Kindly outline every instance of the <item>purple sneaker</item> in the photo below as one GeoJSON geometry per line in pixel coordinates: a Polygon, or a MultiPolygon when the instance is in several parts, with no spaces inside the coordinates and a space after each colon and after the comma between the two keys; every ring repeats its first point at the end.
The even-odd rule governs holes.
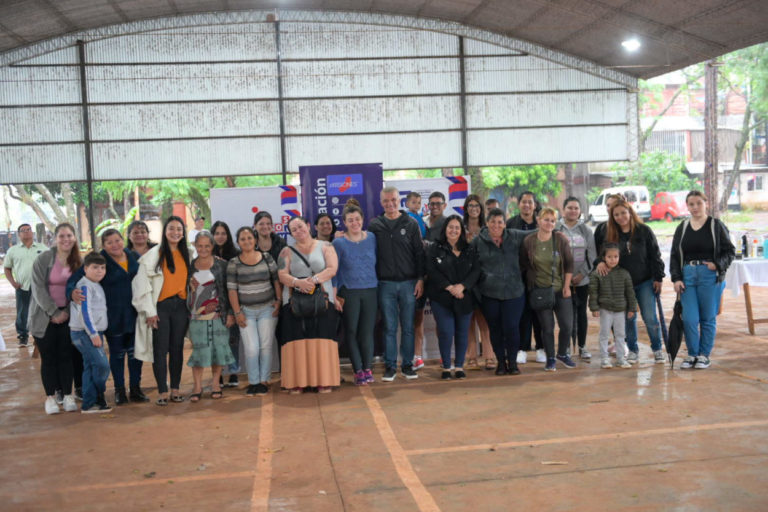
{"type": "Polygon", "coordinates": [[[364,369],[364,374],[365,382],[368,383],[374,383],[375,381],[373,374],[371,369],[366,369],[365,371],[364,369]]]}
{"type": "Polygon", "coordinates": [[[367,383],[364,371],[360,370],[360,371],[354,373],[354,381],[357,386],[367,385],[367,383]]]}

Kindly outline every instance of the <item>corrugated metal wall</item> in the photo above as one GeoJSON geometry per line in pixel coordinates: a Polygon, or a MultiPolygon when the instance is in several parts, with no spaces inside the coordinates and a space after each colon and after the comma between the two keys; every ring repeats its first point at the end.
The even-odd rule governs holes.
{"type": "MultiPolygon", "coordinates": [[[[619,160],[628,158],[628,91],[625,85],[509,49],[469,39],[464,41],[464,91],[462,96],[461,45],[459,36],[426,30],[362,24],[281,22],[276,38],[276,24],[267,22],[201,26],[127,34],[86,43],[86,78],[94,180],[277,173],[282,172],[281,136],[284,140],[286,172],[296,172],[300,165],[381,161],[387,169],[462,166],[462,132],[466,130],[467,166],[619,160]],[[466,104],[466,127],[462,126],[462,103],[466,104]]],[[[85,180],[85,149],[77,48],[68,48],[0,68],[0,181],[10,183],[85,180]]]]}

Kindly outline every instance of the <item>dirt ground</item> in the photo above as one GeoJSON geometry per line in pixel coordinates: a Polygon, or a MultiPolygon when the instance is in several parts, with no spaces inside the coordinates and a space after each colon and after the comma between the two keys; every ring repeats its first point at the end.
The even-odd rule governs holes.
{"type": "MultiPolygon", "coordinates": [[[[747,333],[743,298],[726,293],[711,369],[688,371],[675,368],[652,364],[646,336],[642,334],[641,364],[628,370],[600,370],[598,358],[573,370],[544,373],[540,364],[527,363],[521,376],[497,377],[484,370],[470,371],[466,381],[440,381],[437,361],[430,362],[416,381],[378,382],[364,389],[346,383],[329,395],[281,393],[277,384],[266,397],[245,397],[243,388],[226,391],[223,399],[156,407],[153,403],[122,406],[112,413],[96,417],[73,413],[45,416],[38,360],[15,345],[13,296],[8,282],[0,281],[0,326],[9,348],[0,354],[0,510],[152,511],[161,510],[236,511],[473,511],[532,510],[635,511],[768,510],[768,414],[764,405],[768,383],[768,323],[758,326],[756,337],[747,333]]],[[[768,288],[752,288],[756,315],[767,315],[768,288]]],[[[156,395],[150,366],[144,366],[143,388],[154,399],[156,395]]],[[[592,322],[587,346],[597,353],[596,324],[592,322]]],[[[184,367],[182,390],[191,393],[191,371],[184,367]]],[[[668,320],[673,297],[667,281],[664,296],[668,320]]]]}

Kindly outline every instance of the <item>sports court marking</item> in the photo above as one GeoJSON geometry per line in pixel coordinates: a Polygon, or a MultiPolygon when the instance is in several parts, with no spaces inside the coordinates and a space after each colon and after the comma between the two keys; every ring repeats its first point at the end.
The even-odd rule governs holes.
{"type": "Polygon", "coordinates": [[[441,512],[433,497],[419,479],[408,458],[408,454],[399,443],[381,406],[368,386],[360,386],[360,391],[370,411],[380,435],[389,453],[399,477],[411,494],[420,512],[441,512]]]}
{"type": "Polygon", "coordinates": [[[251,511],[264,512],[268,511],[269,505],[269,498],[272,473],[273,443],[274,437],[273,426],[274,404],[271,392],[263,396],[259,429],[258,457],[251,500],[251,511]]]}
{"type": "Polygon", "coordinates": [[[463,452],[480,450],[484,451],[527,446],[540,446],[569,443],[574,443],[615,439],[672,434],[682,432],[698,432],[768,426],[768,420],[756,420],[743,422],[717,423],[635,431],[623,432],[614,432],[602,434],[523,441],[519,441],[446,447],[409,450],[403,452],[408,456],[463,452]]]}

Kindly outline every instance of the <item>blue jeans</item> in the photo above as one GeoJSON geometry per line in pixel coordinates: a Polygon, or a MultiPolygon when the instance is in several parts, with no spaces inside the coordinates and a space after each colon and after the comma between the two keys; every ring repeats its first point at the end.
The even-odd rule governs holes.
{"type": "Polygon", "coordinates": [[[255,385],[264,382],[269,382],[271,376],[272,354],[275,343],[275,334],[277,322],[277,317],[273,317],[274,307],[270,304],[259,308],[242,307],[246,322],[246,327],[240,329],[241,340],[243,344],[245,356],[245,363],[247,371],[249,384],[255,385]]]}
{"type": "MultiPolygon", "coordinates": [[[[662,346],[660,326],[657,316],[656,309],[655,295],[653,288],[653,280],[648,280],[634,286],[634,290],[640,311],[648,333],[652,350],[655,351],[661,350],[662,346]]],[[[627,318],[625,324],[627,346],[630,352],[637,353],[639,350],[637,341],[638,337],[636,321],[638,315],[635,315],[631,318],[627,318]]]]}
{"type": "Polygon", "coordinates": [[[31,296],[31,291],[29,290],[15,289],[16,307],[16,315],[15,326],[18,339],[28,339],[28,329],[27,324],[29,307],[31,296]]]}
{"type": "Polygon", "coordinates": [[[71,331],[71,340],[74,345],[82,355],[83,361],[82,388],[82,409],[90,409],[96,402],[99,395],[103,395],[106,390],[106,382],[110,373],[110,366],[104,350],[103,342],[101,347],[95,347],[88,334],[84,331],[71,331]]]}
{"type": "Polygon", "coordinates": [[[520,344],[520,320],[526,301],[526,295],[522,293],[520,297],[505,300],[501,300],[483,296],[481,303],[483,312],[489,327],[491,343],[499,365],[504,365],[505,361],[511,365],[515,363],[520,344]]]}
{"type": "Polygon", "coordinates": [[[137,360],[134,356],[134,350],[135,334],[133,332],[117,335],[107,335],[106,340],[110,350],[109,360],[115,388],[125,388],[124,376],[125,358],[127,355],[129,374],[129,382],[131,387],[138,387],[140,384],[143,361],[137,360]]]}
{"type": "Polygon", "coordinates": [[[435,318],[438,334],[438,340],[443,369],[451,369],[451,349],[455,341],[454,358],[454,364],[456,368],[463,368],[465,356],[467,351],[469,326],[472,312],[464,314],[459,314],[433,300],[430,301],[432,312],[435,318]]]}
{"type": "Polygon", "coordinates": [[[414,352],[414,317],[416,300],[414,296],[415,280],[406,281],[380,281],[378,286],[379,304],[384,325],[385,355],[385,363],[387,368],[396,368],[398,355],[397,344],[397,338],[398,318],[401,331],[400,353],[402,368],[412,367],[414,352]]]}
{"type": "Polygon", "coordinates": [[[717,283],[717,272],[708,269],[705,265],[690,266],[686,264],[683,268],[683,281],[686,288],[681,295],[681,301],[683,309],[682,317],[686,344],[689,355],[696,357],[701,356],[709,357],[714,345],[716,330],[716,319],[724,282],[717,283]]]}

